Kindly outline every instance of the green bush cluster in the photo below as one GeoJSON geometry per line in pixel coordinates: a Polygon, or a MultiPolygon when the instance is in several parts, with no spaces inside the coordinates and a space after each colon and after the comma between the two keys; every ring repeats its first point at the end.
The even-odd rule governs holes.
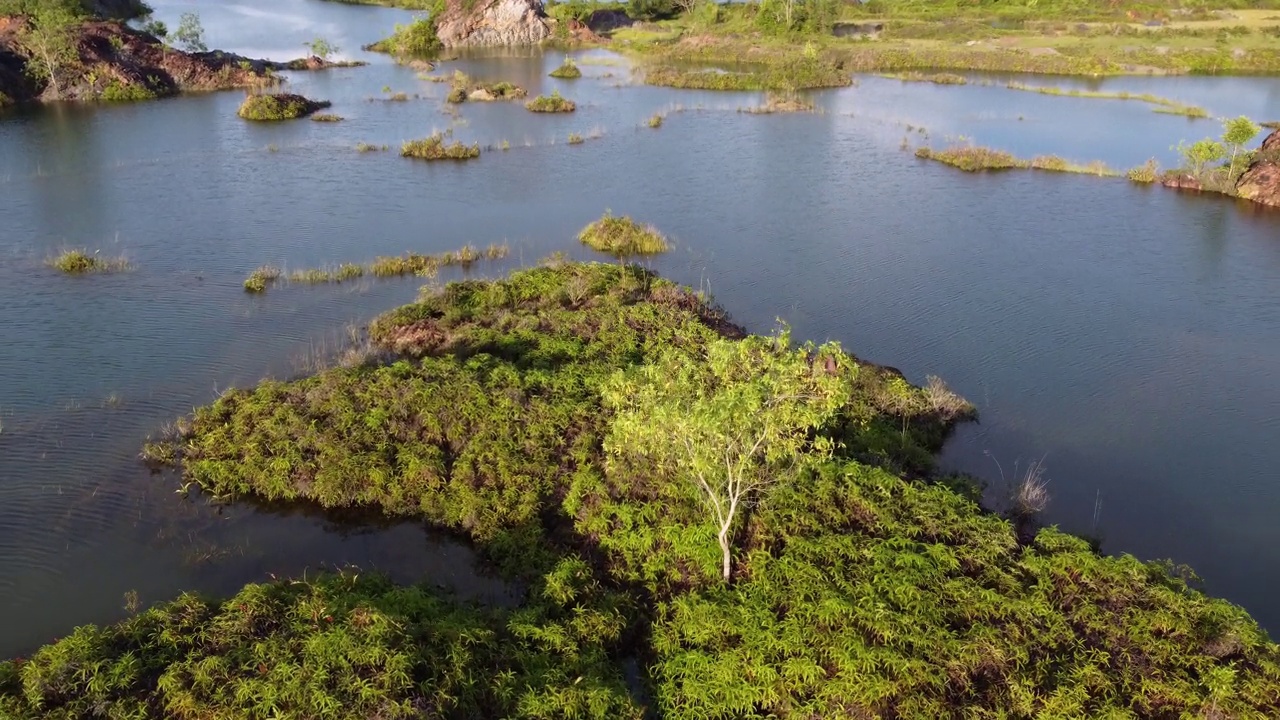
{"type": "Polygon", "coordinates": [[[283,93],[281,94],[256,94],[248,96],[238,110],[238,116],[244,119],[254,121],[280,121],[301,118],[331,105],[326,101],[314,101],[300,95],[283,93]]]}
{"type": "Polygon", "coordinates": [[[375,578],[342,576],[250,587],[223,604],[185,597],[108,628],[83,628],[25,660],[0,664],[0,713],[16,717],[402,717],[624,718],[1049,717],[1267,717],[1280,702],[1280,649],[1237,607],[1204,596],[1164,565],[1100,556],[1081,539],[988,513],[934,475],[931,459],[952,425],[973,409],[934,378],[920,389],[893,371],[860,362],[835,346],[789,348],[786,336],[748,337],[706,298],[635,266],[554,262],[497,280],[452,282],[376,319],[369,339],[400,359],[227,393],[195,414],[157,456],[179,459],[184,479],[216,495],[307,501],[328,507],[363,506],[449,528],[472,540],[502,574],[527,588],[522,603],[510,610],[478,610],[375,578]],[[714,473],[717,439],[785,420],[784,406],[803,411],[805,422],[771,430],[790,451],[750,456],[760,487],[728,527],[735,563],[726,582],[708,497],[689,469],[714,473]],[[700,466],[686,463],[677,435],[651,445],[658,416],[696,425],[700,466]],[[639,662],[647,709],[625,689],[624,657],[639,662]],[[811,392],[784,392],[797,384],[833,390],[819,413],[804,410],[811,392]],[[670,394],[690,381],[702,388],[696,395],[670,394]]]}
{"type": "Polygon", "coordinates": [[[397,24],[392,35],[371,45],[366,49],[399,56],[416,57],[432,57],[444,48],[437,34],[434,15],[428,16],[419,16],[407,24],[397,24]]]}
{"type": "Polygon", "coordinates": [[[526,103],[526,109],[532,112],[543,113],[563,113],[574,112],[576,109],[576,105],[573,101],[561,96],[558,91],[553,91],[551,95],[547,96],[541,95],[534,99],[526,103]]]}

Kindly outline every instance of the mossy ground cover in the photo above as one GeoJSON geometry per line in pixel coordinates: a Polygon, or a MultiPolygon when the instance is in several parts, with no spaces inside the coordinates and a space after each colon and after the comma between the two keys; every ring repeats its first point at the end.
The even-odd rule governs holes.
{"type": "MultiPolygon", "coordinates": [[[[369,337],[397,359],[227,393],[183,423],[184,433],[153,455],[178,459],[184,479],[215,495],[305,501],[328,507],[364,506],[446,527],[472,540],[499,573],[528,589],[524,601],[511,611],[469,608],[420,588],[393,587],[381,579],[343,575],[250,587],[224,603],[185,597],[108,628],[83,628],[26,660],[0,664],[0,712],[16,717],[397,717],[628,718],[702,718],[1267,717],[1280,703],[1280,651],[1241,609],[1199,593],[1164,566],[1099,555],[1083,540],[988,513],[935,477],[932,459],[949,427],[972,409],[936,381],[917,389],[892,371],[860,362],[835,345],[791,347],[785,336],[748,336],[706,298],[634,266],[556,262],[498,280],[453,282],[375,320],[369,337]],[[735,559],[726,583],[708,501],[679,458],[627,440],[646,425],[630,410],[690,380],[703,389],[680,403],[704,409],[707,397],[727,400],[727,427],[748,429],[780,418],[773,403],[734,413],[742,388],[787,387],[788,379],[843,389],[810,429],[789,436],[796,453],[749,460],[768,482],[730,527],[735,559]],[[638,661],[645,694],[637,698],[622,681],[625,656],[638,661]]],[[[809,396],[785,395],[792,407],[809,396]]]]}

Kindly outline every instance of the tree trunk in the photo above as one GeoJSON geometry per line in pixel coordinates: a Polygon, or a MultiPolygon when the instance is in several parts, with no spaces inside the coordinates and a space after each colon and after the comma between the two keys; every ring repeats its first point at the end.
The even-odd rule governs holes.
{"type": "Polygon", "coordinates": [[[721,530],[719,534],[719,542],[722,552],[722,567],[723,579],[726,584],[730,582],[731,572],[731,550],[729,540],[729,535],[730,525],[726,524],[721,530]]]}

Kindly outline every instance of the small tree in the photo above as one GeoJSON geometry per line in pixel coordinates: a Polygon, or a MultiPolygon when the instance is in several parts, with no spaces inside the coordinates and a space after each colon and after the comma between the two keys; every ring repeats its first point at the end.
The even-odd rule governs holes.
{"type": "Polygon", "coordinates": [[[1253,122],[1247,116],[1242,116],[1224,121],[1224,132],[1221,139],[1231,150],[1230,168],[1233,173],[1235,172],[1237,159],[1244,146],[1261,132],[1261,127],[1253,122]]]}
{"type": "Polygon", "coordinates": [[[1195,177],[1200,177],[1203,173],[1206,165],[1223,159],[1226,155],[1226,148],[1220,143],[1210,138],[1206,138],[1188,145],[1184,142],[1180,143],[1177,148],[1195,177]]]}
{"type": "Polygon", "coordinates": [[[169,32],[166,23],[148,16],[141,23],[140,30],[151,35],[162,41],[168,37],[169,32]]]}
{"type": "Polygon", "coordinates": [[[308,48],[309,52],[313,55],[326,61],[333,55],[341,51],[337,46],[333,45],[323,38],[318,38],[308,43],[304,43],[304,46],[308,48]]]}
{"type": "Polygon", "coordinates": [[[67,69],[78,64],[79,58],[73,31],[80,19],[61,4],[47,3],[34,6],[30,19],[30,26],[22,41],[29,49],[32,55],[26,69],[28,74],[38,81],[47,81],[54,98],[61,97],[62,91],[61,77],[67,69]]]}
{"type": "Polygon", "coordinates": [[[733,532],[744,507],[748,506],[803,454],[830,454],[831,441],[812,432],[829,420],[849,396],[847,357],[833,344],[814,351],[810,348],[791,350],[787,333],[771,338],[753,336],[741,341],[721,340],[709,344],[703,357],[693,357],[673,349],[633,372],[616,374],[604,389],[605,404],[617,412],[604,448],[612,457],[635,452],[656,466],[694,483],[716,526],[725,583],[731,579],[733,532]]]}
{"type": "Polygon", "coordinates": [[[172,36],[175,44],[188,52],[207,52],[208,48],[204,39],[204,32],[198,13],[183,13],[180,18],[179,26],[172,36]]]}

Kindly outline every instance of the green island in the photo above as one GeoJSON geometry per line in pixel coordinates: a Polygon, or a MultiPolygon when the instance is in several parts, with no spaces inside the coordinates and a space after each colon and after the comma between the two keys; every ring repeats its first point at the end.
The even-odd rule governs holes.
{"type": "Polygon", "coordinates": [[[521,591],[514,607],[474,606],[424,584],[404,587],[356,570],[252,585],[224,600],[187,594],[105,627],[85,626],[28,657],[0,663],[0,715],[9,718],[652,718],[1265,718],[1280,705],[1280,650],[1241,608],[1199,593],[1188,569],[1099,554],[1087,541],[1036,523],[1044,489],[1031,471],[1001,513],[979,507],[972,482],[938,472],[933,456],[953,426],[975,410],[936,378],[916,388],[895,371],[863,362],[834,343],[796,345],[784,327],[769,335],[749,335],[709,298],[633,264],[549,261],[496,280],[465,280],[423,290],[418,300],[374,319],[368,336],[381,352],[309,377],[228,391],[146,447],[147,460],[177,467],[183,483],[213,497],[369,509],[451,531],[476,546],[489,568],[521,591]]]}

